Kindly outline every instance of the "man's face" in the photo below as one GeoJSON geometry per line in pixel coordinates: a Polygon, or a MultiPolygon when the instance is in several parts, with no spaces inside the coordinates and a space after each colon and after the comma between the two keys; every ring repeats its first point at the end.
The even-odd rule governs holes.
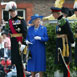
{"type": "Polygon", "coordinates": [[[12,17],[15,17],[16,15],[16,11],[9,11],[9,12],[12,17]]]}
{"type": "Polygon", "coordinates": [[[77,15],[77,11],[75,11],[76,16],[77,15]]]}
{"type": "Polygon", "coordinates": [[[59,16],[58,13],[54,12],[53,11],[53,15],[55,18],[56,20],[59,16]]]}
{"type": "Polygon", "coordinates": [[[65,17],[69,16],[67,14],[63,13],[63,16],[65,17]]]}

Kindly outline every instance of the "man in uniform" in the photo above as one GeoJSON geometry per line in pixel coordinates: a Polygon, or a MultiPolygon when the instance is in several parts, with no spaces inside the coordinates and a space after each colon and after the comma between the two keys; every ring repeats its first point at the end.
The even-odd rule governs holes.
{"type": "Polygon", "coordinates": [[[24,39],[26,39],[27,29],[25,20],[21,17],[20,18],[17,14],[17,10],[16,12],[17,7],[16,3],[12,1],[11,1],[7,3],[5,7],[5,9],[7,12],[8,10],[11,16],[11,19],[9,19],[9,30],[11,38],[11,56],[12,64],[15,64],[16,65],[17,73],[17,77],[25,77],[24,71],[21,58],[21,53],[19,49],[19,45],[20,47],[19,43],[24,44],[25,44],[24,39]]]}
{"type": "Polygon", "coordinates": [[[70,77],[70,74],[66,68],[64,63],[62,57],[63,56],[66,63],[69,68],[69,65],[71,61],[71,53],[72,55],[71,50],[71,44],[69,44],[74,42],[73,35],[72,31],[71,30],[69,22],[64,18],[61,12],[61,9],[56,7],[51,7],[51,12],[52,10],[53,15],[57,20],[58,21],[58,25],[56,27],[56,50],[55,63],[58,64],[62,64],[63,65],[64,77],[70,77]],[[59,49],[61,49],[61,53],[60,54],[59,49]]]}

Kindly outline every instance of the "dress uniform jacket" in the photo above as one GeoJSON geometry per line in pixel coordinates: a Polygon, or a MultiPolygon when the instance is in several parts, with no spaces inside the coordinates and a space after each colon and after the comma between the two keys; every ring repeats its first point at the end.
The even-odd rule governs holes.
{"type": "Polygon", "coordinates": [[[56,27],[56,36],[58,36],[57,38],[56,39],[56,52],[55,63],[62,63],[63,62],[59,51],[58,52],[58,48],[61,48],[63,54],[64,51],[66,51],[68,52],[65,52],[65,55],[62,54],[64,57],[67,64],[70,60],[71,61],[72,54],[71,53],[71,43],[75,42],[74,41],[73,36],[73,34],[71,30],[70,25],[67,19],[66,19],[62,16],[61,15],[58,19],[58,25],[56,27]],[[63,40],[62,36],[60,38],[59,36],[62,35],[64,35],[63,38],[65,35],[66,39],[64,39],[66,41],[63,41],[63,40]],[[66,53],[68,53],[68,55],[66,55],[66,53]],[[65,47],[64,48],[64,46],[65,46],[65,47]]]}
{"type": "MultiPolygon", "coordinates": [[[[22,17],[16,16],[17,17],[11,18],[12,22],[12,24],[14,28],[18,35],[20,32],[22,35],[22,39],[23,37],[22,43],[24,43],[24,40],[26,37],[27,32],[26,23],[24,19],[22,17]]],[[[12,63],[20,62],[18,61],[21,60],[19,49],[19,45],[16,37],[11,37],[11,55],[12,53],[11,57],[12,63]]],[[[9,26],[9,29],[10,35],[13,34],[9,26]]],[[[10,26],[10,23],[9,24],[10,26]]]]}

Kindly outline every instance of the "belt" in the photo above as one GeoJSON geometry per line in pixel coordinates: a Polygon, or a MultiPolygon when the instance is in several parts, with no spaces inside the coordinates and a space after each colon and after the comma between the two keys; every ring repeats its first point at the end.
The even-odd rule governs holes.
{"type": "Polygon", "coordinates": [[[64,34],[60,35],[55,36],[58,38],[63,38],[68,36],[64,34]]]}
{"type": "Polygon", "coordinates": [[[75,38],[77,38],[77,33],[75,33],[75,38]]]}
{"type": "Polygon", "coordinates": [[[22,37],[22,34],[20,33],[18,34],[11,34],[11,37],[22,37]]]}

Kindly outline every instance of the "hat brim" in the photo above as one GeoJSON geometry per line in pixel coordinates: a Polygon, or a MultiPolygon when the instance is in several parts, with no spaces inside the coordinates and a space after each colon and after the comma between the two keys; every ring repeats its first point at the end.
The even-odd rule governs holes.
{"type": "Polygon", "coordinates": [[[43,17],[44,16],[40,16],[36,17],[31,18],[30,22],[29,20],[29,24],[32,24],[33,20],[37,19],[38,18],[42,19],[43,17]]]}
{"type": "Polygon", "coordinates": [[[52,12],[61,12],[61,8],[53,7],[50,8],[52,12]]]}
{"type": "Polygon", "coordinates": [[[16,11],[16,9],[11,9],[8,11],[16,11]]]}

